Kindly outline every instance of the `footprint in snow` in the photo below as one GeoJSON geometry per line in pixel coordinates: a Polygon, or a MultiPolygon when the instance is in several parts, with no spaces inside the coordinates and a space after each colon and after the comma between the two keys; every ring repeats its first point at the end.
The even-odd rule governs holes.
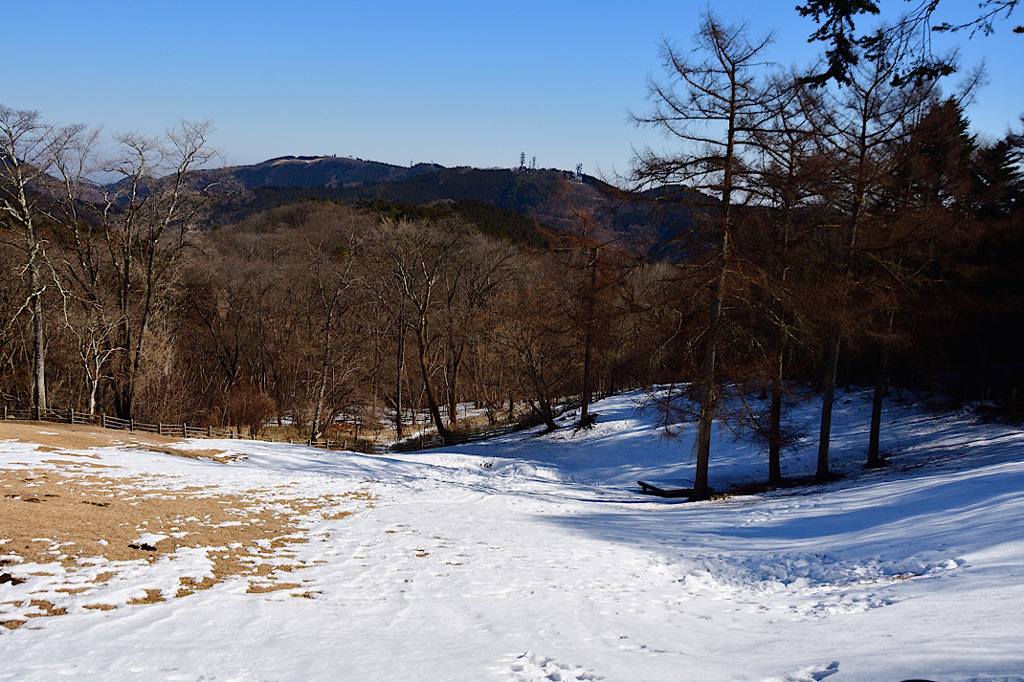
{"type": "Polygon", "coordinates": [[[834,661],[826,665],[813,665],[802,668],[792,673],[788,673],[781,676],[768,678],[763,682],[817,682],[839,672],[839,661],[834,661]]]}
{"type": "Polygon", "coordinates": [[[540,682],[548,680],[555,682],[586,681],[602,680],[603,678],[579,666],[565,665],[545,656],[538,655],[528,651],[516,657],[510,665],[511,678],[517,682],[540,682]]]}

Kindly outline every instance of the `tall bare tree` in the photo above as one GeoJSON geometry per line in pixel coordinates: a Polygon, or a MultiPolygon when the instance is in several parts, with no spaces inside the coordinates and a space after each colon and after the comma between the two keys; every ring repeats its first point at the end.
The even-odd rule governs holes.
{"type": "Polygon", "coordinates": [[[760,128],[768,117],[774,93],[765,77],[764,51],[771,39],[750,40],[746,26],[727,26],[709,12],[703,16],[695,37],[695,59],[666,42],[662,52],[667,75],[663,80],[649,79],[648,87],[652,108],[648,114],[633,116],[637,124],[654,127],[682,146],[674,155],[645,149],[636,156],[632,176],[640,187],[683,188],[690,200],[702,201],[692,190],[712,193],[714,205],[705,205],[704,231],[696,248],[712,252],[708,281],[701,286],[709,291],[709,316],[703,335],[703,357],[696,388],[700,405],[696,446],[697,460],[693,499],[708,498],[708,469],[712,425],[718,401],[718,346],[730,274],[733,268],[734,206],[743,199],[748,175],[742,156],[743,148],[752,143],[751,133],[760,128]]]}
{"type": "Polygon", "coordinates": [[[48,188],[60,181],[53,175],[60,172],[60,160],[78,141],[85,128],[79,125],[60,127],[45,123],[38,111],[18,110],[0,104],[0,214],[5,235],[4,243],[21,251],[27,283],[24,301],[14,313],[14,318],[28,310],[32,321],[32,394],[37,419],[47,408],[46,373],[46,340],[43,299],[48,287],[57,280],[47,257],[47,240],[43,234],[45,210],[43,205],[49,198],[48,188]]]}
{"type": "Polygon", "coordinates": [[[348,257],[324,254],[322,249],[309,247],[312,296],[319,322],[317,331],[320,343],[318,365],[316,375],[316,388],[310,442],[318,440],[325,430],[325,413],[328,383],[340,384],[344,381],[336,376],[332,378],[332,371],[340,367],[346,376],[355,370],[348,348],[338,349],[336,342],[346,321],[345,316],[352,303],[347,294],[354,284],[351,274],[352,261],[348,257]]]}
{"type": "Polygon", "coordinates": [[[483,310],[508,279],[515,262],[515,251],[508,244],[496,242],[479,233],[465,232],[452,256],[453,264],[444,270],[442,318],[446,345],[445,376],[448,417],[451,425],[456,423],[460,374],[467,360],[467,350],[478,344],[482,331],[480,317],[483,310]]]}
{"type": "Polygon", "coordinates": [[[488,343],[511,366],[520,394],[528,401],[533,412],[542,419],[548,431],[556,430],[556,401],[578,390],[578,371],[580,360],[573,336],[574,326],[557,303],[563,292],[555,285],[555,270],[561,265],[553,261],[541,261],[523,270],[500,300],[500,305],[490,312],[488,343]]]}
{"type": "Polygon", "coordinates": [[[829,455],[832,410],[840,350],[844,335],[849,338],[853,326],[849,318],[861,319],[862,315],[851,310],[851,295],[865,231],[876,215],[874,211],[897,160],[892,148],[907,131],[915,115],[935,87],[934,81],[901,87],[892,84],[896,61],[884,54],[854,68],[851,82],[847,87],[827,91],[807,113],[812,119],[823,154],[831,160],[827,201],[833,217],[819,233],[822,258],[822,272],[832,281],[822,289],[830,296],[824,321],[826,344],[823,403],[820,427],[816,480],[826,481],[830,478],[829,455]]]}
{"type": "Polygon", "coordinates": [[[767,426],[758,420],[758,430],[768,441],[769,461],[768,483],[774,485],[782,484],[781,453],[785,439],[782,412],[787,359],[795,353],[807,313],[801,309],[805,298],[806,278],[806,254],[799,248],[810,228],[809,216],[820,199],[820,178],[829,171],[827,161],[819,151],[815,132],[806,112],[816,106],[815,94],[802,84],[797,73],[777,75],[775,81],[779,99],[772,118],[762,130],[754,131],[755,146],[752,156],[752,166],[757,178],[749,187],[758,197],[757,224],[747,237],[757,242],[757,266],[763,270],[762,288],[768,299],[760,312],[770,330],[765,346],[769,355],[766,375],[771,394],[767,426]]]}
{"type": "Polygon", "coordinates": [[[437,387],[434,375],[438,364],[436,357],[442,337],[435,324],[442,300],[445,277],[455,265],[460,243],[465,238],[466,228],[461,223],[448,221],[435,223],[385,220],[375,240],[367,246],[371,266],[377,273],[376,286],[381,297],[393,306],[407,308],[409,324],[416,341],[417,358],[431,416],[438,433],[443,438],[450,438],[452,434],[441,415],[437,387]]]}
{"type": "Polygon", "coordinates": [[[174,267],[221,182],[218,176],[191,173],[216,157],[217,152],[208,144],[213,125],[208,121],[191,122],[183,120],[158,139],[133,133],[118,136],[119,154],[104,170],[120,179],[108,189],[102,205],[102,218],[108,255],[113,271],[120,322],[113,384],[118,412],[124,419],[135,413],[139,378],[148,336],[154,317],[160,310],[168,287],[176,273],[174,267]]]}

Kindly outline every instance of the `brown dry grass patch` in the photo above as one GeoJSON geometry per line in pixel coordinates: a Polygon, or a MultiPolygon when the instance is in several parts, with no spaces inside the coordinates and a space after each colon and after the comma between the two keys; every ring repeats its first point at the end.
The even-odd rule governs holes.
{"type": "MultiPolygon", "coordinates": [[[[37,563],[59,562],[66,568],[72,568],[85,559],[100,556],[112,561],[142,560],[152,562],[160,555],[174,553],[178,548],[222,546],[239,543],[252,547],[258,539],[279,544],[299,529],[293,519],[276,511],[255,508],[259,501],[244,495],[206,493],[193,490],[171,490],[157,487],[157,481],[139,477],[116,479],[90,474],[71,476],[48,470],[0,470],[0,527],[7,542],[0,546],[0,551],[37,563]],[[134,541],[145,532],[170,536],[149,550],[134,541]]],[[[239,553],[237,548],[224,550],[227,555],[239,553]]]]}
{"type": "Polygon", "coordinates": [[[0,439],[12,439],[25,443],[32,443],[50,448],[66,449],[84,449],[98,447],[122,446],[132,444],[169,445],[181,441],[181,439],[160,436],[156,434],[105,429],[87,425],[76,425],[42,422],[0,421],[0,439]]]}
{"type": "Polygon", "coordinates": [[[61,607],[57,607],[51,602],[47,600],[34,599],[30,601],[30,606],[38,608],[42,610],[42,613],[32,614],[28,614],[25,616],[31,618],[38,617],[42,617],[60,615],[64,615],[67,610],[61,607]]]}
{"type": "Polygon", "coordinates": [[[166,600],[162,596],[162,591],[155,589],[145,589],[146,596],[144,597],[133,598],[127,602],[130,605],[149,604],[162,602],[166,600]]]}
{"type": "Polygon", "coordinates": [[[246,593],[261,594],[279,591],[297,589],[301,587],[300,583],[279,583],[271,581],[272,582],[257,583],[253,582],[249,586],[246,593]]]}
{"type": "Polygon", "coordinates": [[[148,450],[190,458],[205,458],[223,461],[229,458],[221,451],[213,449],[194,450],[180,450],[168,446],[185,441],[183,439],[163,436],[146,432],[104,429],[88,425],[75,425],[44,422],[26,422],[0,421],[0,440],[14,440],[18,442],[36,444],[40,450],[56,452],[70,450],[86,450],[90,448],[113,447],[127,447],[148,450]]]}
{"type": "MultiPolygon", "coordinates": [[[[287,548],[307,541],[302,535],[301,515],[321,512],[325,518],[340,519],[354,512],[335,509],[340,503],[357,501],[372,507],[373,496],[362,489],[314,499],[292,498],[286,490],[255,490],[242,493],[226,493],[192,486],[181,489],[167,489],[157,477],[139,476],[116,478],[103,475],[101,462],[81,461],[83,456],[99,459],[99,455],[74,453],[74,459],[47,459],[54,468],[0,469],[0,542],[0,573],[9,572],[20,563],[60,563],[69,574],[92,567],[95,560],[153,563],[184,548],[205,548],[212,565],[212,579],[181,578],[176,594],[166,594],[152,588],[129,604],[146,604],[189,595],[236,576],[250,581],[250,593],[297,589],[300,583],[277,583],[275,577],[304,567],[287,548]],[[144,532],[169,536],[152,546],[135,542],[144,532]],[[274,502],[277,509],[267,509],[267,502],[274,502]]],[[[126,434],[65,425],[0,422],[0,439],[15,438],[22,442],[39,443],[49,451],[67,448],[134,446],[163,451],[174,439],[144,434],[126,434]],[[132,443],[131,436],[144,436],[132,443]]],[[[63,607],[32,602],[41,612],[32,616],[62,615],[63,607]]],[[[117,569],[98,574],[90,584],[100,586],[116,577],[117,569]]],[[[80,584],[56,589],[70,596],[94,589],[80,584]]],[[[0,620],[0,624],[9,629],[20,627],[24,619],[0,620]]],[[[97,602],[83,608],[109,611],[117,606],[97,602]]],[[[169,454],[191,456],[203,454],[166,448],[169,454]]]]}

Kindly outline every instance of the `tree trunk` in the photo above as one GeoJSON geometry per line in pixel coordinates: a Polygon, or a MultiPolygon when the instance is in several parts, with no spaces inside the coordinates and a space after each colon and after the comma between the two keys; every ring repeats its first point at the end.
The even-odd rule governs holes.
{"type": "Polygon", "coordinates": [[[318,383],[317,395],[314,414],[311,428],[310,443],[319,439],[323,432],[321,425],[324,409],[328,376],[329,361],[329,357],[325,351],[322,362],[320,375],[318,383]]]}
{"type": "MultiPolygon", "coordinates": [[[[889,347],[883,342],[880,349],[880,355],[873,398],[870,430],[867,467],[880,467],[885,465],[880,453],[880,434],[881,416],[884,398],[887,386],[889,359],[889,347]]],[[[889,310],[888,330],[891,334],[894,325],[895,311],[894,307],[889,310]]]]}
{"type": "Polygon", "coordinates": [[[770,486],[780,486],[783,481],[781,471],[781,421],[782,393],[781,370],[782,362],[780,357],[779,366],[780,370],[771,385],[770,423],[769,428],[769,471],[768,482],[770,486]]]}
{"type": "Polygon", "coordinates": [[[403,384],[405,349],[405,331],[404,320],[399,315],[398,326],[398,340],[395,405],[396,411],[395,421],[396,429],[396,437],[400,440],[404,437],[403,412],[403,384]]]}
{"type": "Polygon", "coordinates": [[[98,378],[91,378],[89,381],[90,386],[89,403],[89,416],[95,416],[97,403],[98,378]]]}
{"type": "Polygon", "coordinates": [[[590,428],[593,424],[593,420],[590,416],[589,411],[591,395],[592,351],[594,336],[594,323],[597,262],[597,250],[595,246],[590,269],[590,288],[588,293],[584,339],[582,402],[579,424],[579,428],[590,428]]]}
{"type": "Polygon", "coordinates": [[[723,234],[721,258],[707,332],[700,390],[701,409],[698,420],[697,455],[694,489],[691,500],[702,500],[709,498],[708,478],[711,432],[717,399],[716,384],[716,368],[717,338],[721,320],[730,245],[728,231],[723,234]]]}
{"type": "Polygon", "coordinates": [[[584,344],[583,378],[582,393],[582,402],[579,423],[579,428],[588,428],[594,425],[589,412],[589,407],[591,400],[591,375],[592,353],[593,334],[592,329],[588,322],[588,327],[585,333],[584,344]]]}
{"type": "MultiPolygon", "coordinates": [[[[111,380],[115,395],[115,408],[119,419],[130,419],[134,418],[133,409],[133,383],[131,377],[132,353],[134,346],[134,331],[130,316],[131,309],[132,283],[128,275],[124,275],[119,290],[120,337],[118,341],[120,362],[115,362],[115,369],[111,380]]],[[[132,266],[130,257],[126,256],[123,268],[127,274],[132,266]]]]}
{"type": "Polygon", "coordinates": [[[819,440],[817,467],[815,481],[819,483],[829,482],[831,476],[829,469],[829,454],[832,412],[840,346],[840,333],[836,330],[829,342],[824,379],[824,389],[819,440]]]}
{"type": "Polygon", "coordinates": [[[883,347],[877,372],[873,397],[867,465],[869,467],[879,467],[884,466],[884,461],[880,454],[880,425],[885,391],[887,386],[888,350],[883,347]]]}
{"type": "Polygon", "coordinates": [[[461,362],[459,359],[454,359],[449,370],[447,405],[449,426],[455,427],[457,420],[457,415],[458,397],[456,391],[459,369],[461,362]]]}
{"type": "Polygon", "coordinates": [[[770,486],[780,486],[783,482],[781,471],[781,452],[782,440],[781,425],[783,386],[786,351],[786,339],[784,331],[784,316],[780,312],[780,317],[783,321],[777,335],[777,341],[776,360],[774,369],[775,375],[771,380],[769,424],[769,471],[768,482],[770,486]]]}
{"type": "Polygon", "coordinates": [[[439,406],[428,366],[427,357],[426,319],[425,315],[421,315],[420,323],[417,329],[417,336],[418,356],[424,387],[428,401],[429,410],[439,436],[446,441],[451,438],[452,432],[445,425],[439,410],[439,406]]]}
{"type": "Polygon", "coordinates": [[[539,407],[538,411],[544,421],[547,433],[557,430],[557,423],[555,422],[553,410],[549,400],[540,399],[538,402],[539,407]]]}
{"type": "Polygon", "coordinates": [[[41,293],[41,277],[36,263],[30,269],[30,284],[33,295],[32,305],[31,305],[33,324],[33,387],[35,416],[37,420],[41,419],[45,414],[47,407],[46,384],[45,379],[45,343],[44,326],[41,293]]]}

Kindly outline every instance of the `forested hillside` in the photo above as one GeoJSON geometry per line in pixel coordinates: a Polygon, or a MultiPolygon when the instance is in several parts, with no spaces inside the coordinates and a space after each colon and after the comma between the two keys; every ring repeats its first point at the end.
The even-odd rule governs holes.
{"type": "Polygon", "coordinates": [[[219,224],[236,222],[251,214],[311,199],[328,200],[347,205],[369,206],[394,215],[397,205],[400,213],[412,215],[408,207],[421,207],[420,214],[426,216],[436,204],[453,209],[494,236],[502,236],[537,247],[546,240],[540,233],[549,230],[573,232],[578,226],[574,209],[583,210],[597,218],[596,233],[602,241],[616,240],[620,246],[657,255],[662,244],[682,225],[693,226],[691,205],[707,203],[701,196],[653,205],[656,197],[672,193],[672,188],[645,192],[634,197],[601,180],[578,173],[549,169],[507,169],[447,168],[425,163],[406,168],[359,160],[329,157],[287,157],[257,164],[224,169],[225,178],[236,190],[215,207],[210,220],[219,224]]]}
{"type": "Polygon", "coordinates": [[[881,464],[877,417],[890,383],[998,404],[1008,416],[1019,414],[1024,240],[1020,135],[988,141],[971,134],[960,97],[944,94],[935,82],[896,86],[883,62],[860,65],[845,88],[807,88],[795,76],[768,72],[741,29],[718,26],[711,17],[699,33],[705,61],[676,54],[664,83],[652,82],[652,109],[636,122],[665,131],[681,146],[678,155],[642,150],[620,187],[564,171],[389,166],[350,159],[289,157],[246,168],[213,169],[207,126],[185,122],[162,138],[118,136],[115,151],[98,154],[97,131],[49,125],[38,113],[0,108],[3,309],[0,388],[8,406],[59,406],[129,418],[241,425],[254,431],[285,423],[306,439],[345,427],[403,435],[425,413],[442,437],[458,433],[468,404],[494,424],[528,410],[554,430],[557,402],[570,396],[583,403],[580,422],[587,425],[590,395],[656,384],[675,385],[657,405],[667,426],[693,419],[704,434],[713,419],[754,430],[772,456],[771,482],[779,483],[779,455],[797,436],[784,417],[788,395],[807,390],[824,392],[819,479],[828,479],[828,418],[835,386],[849,381],[877,387],[870,463],[881,464]],[[731,409],[752,391],[771,397],[766,411],[731,409]],[[95,167],[115,176],[107,185],[89,181],[95,167]],[[741,102],[718,97],[732,86],[746,92],[741,102]],[[716,67],[722,59],[740,65],[739,71],[716,67]]]}

